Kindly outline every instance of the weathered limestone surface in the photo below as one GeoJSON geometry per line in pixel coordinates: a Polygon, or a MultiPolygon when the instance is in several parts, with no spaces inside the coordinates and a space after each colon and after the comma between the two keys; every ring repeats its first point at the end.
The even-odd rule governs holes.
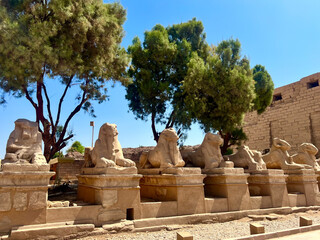
{"type": "Polygon", "coordinates": [[[19,119],[15,121],[15,129],[10,135],[7,143],[5,159],[2,160],[2,164],[11,163],[16,163],[21,164],[32,163],[38,165],[47,165],[46,159],[44,157],[42,153],[42,146],[41,148],[42,141],[41,134],[38,130],[38,124],[25,119],[19,119]]]}
{"type": "Polygon", "coordinates": [[[314,171],[315,170],[309,169],[300,169],[296,170],[285,170],[285,174],[288,174],[287,183],[288,192],[291,193],[301,194],[301,193],[305,195],[306,201],[307,206],[318,205],[320,202],[320,196],[319,189],[317,181],[317,176],[314,171]]]}
{"type": "Polygon", "coordinates": [[[81,169],[81,174],[77,176],[78,180],[78,199],[93,204],[101,204],[102,208],[99,212],[97,220],[100,224],[126,219],[128,212],[131,212],[132,218],[141,218],[140,199],[140,192],[139,181],[142,176],[138,174],[135,164],[132,160],[124,158],[121,146],[118,140],[118,132],[115,124],[105,123],[100,129],[98,138],[93,149],[86,147],[85,156],[85,167],[81,169]]]}
{"type": "MultiPolygon", "coordinates": [[[[277,137],[289,141],[293,148],[288,152],[291,154],[297,152],[298,148],[301,143],[308,142],[313,144],[318,148],[320,148],[320,111],[319,107],[320,95],[320,87],[319,85],[320,73],[316,73],[305,77],[299,81],[274,89],[274,96],[278,96],[267,109],[264,113],[260,114],[253,112],[247,113],[245,117],[245,122],[244,131],[249,139],[246,143],[250,148],[259,150],[260,151],[271,147],[273,138],[277,137]],[[313,87],[311,83],[315,83],[313,87]]],[[[320,155],[318,152],[317,156],[319,159],[320,155]]]]}
{"type": "Polygon", "coordinates": [[[223,143],[223,139],[217,134],[213,134],[209,132],[205,135],[203,142],[199,147],[199,148],[194,151],[192,151],[182,150],[181,153],[183,158],[186,163],[191,163],[193,166],[202,168],[207,169],[217,168],[223,160],[223,158],[221,154],[220,145],[223,143]]]}
{"type": "Polygon", "coordinates": [[[101,204],[104,210],[100,212],[98,218],[99,222],[105,223],[119,220],[126,219],[126,210],[132,208],[134,212],[134,218],[140,218],[141,213],[140,206],[140,192],[139,181],[142,176],[138,174],[122,174],[118,175],[110,174],[104,174],[100,175],[78,175],[78,199],[94,204],[101,204]]]}
{"type": "Polygon", "coordinates": [[[55,174],[49,171],[49,167],[42,153],[41,144],[41,135],[38,131],[37,123],[22,119],[18,119],[15,123],[15,129],[10,135],[7,145],[5,158],[2,162],[0,174],[0,232],[8,232],[14,226],[40,223],[44,223],[46,219],[47,191],[50,177],[55,174]]]}
{"type": "Polygon", "coordinates": [[[201,174],[200,168],[168,168],[168,173],[156,174],[152,175],[147,173],[147,171],[154,172],[153,169],[143,169],[143,177],[140,182],[141,191],[141,197],[143,198],[152,199],[156,201],[177,201],[177,215],[191,214],[198,213],[203,213],[206,211],[205,208],[204,193],[203,182],[205,175],[201,174]]]}
{"type": "Polygon", "coordinates": [[[292,157],[290,156],[289,155],[288,151],[291,147],[289,143],[288,143],[284,140],[278,138],[274,138],[272,146],[270,152],[262,156],[263,159],[268,169],[284,169],[284,170],[288,169],[292,170],[297,169],[312,168],[311,166],[294,163],[292,157]]]}
{"type": "Polygon", "coordinates": [[[185,163],[182,158],[181,154],[177,145],[177,142],[179,138],[177,134],[173,128],[169,128],[164,130],[160,135],[157,145],[154,149],[148,152],[143,152],[140,157],[139,163],[141,168],[161,168],[161,169],[177,167],[184,167],[185,163]]]}
{"type": "Polygon", "coordinates": [[[248,180],[250,196],[271,196],[271,206],[267,207],[280,207],[289,206],[289,200],[286,182],[287,176],[288,175],[284,175],[284,171],[279,169],[269,169],[265,170],[254,171],[246,170],[245,172],[250,174],[248,180]]]}
{"type": "Polygon", "coordinates": [[[228,204],[228,210],[231,211],[249,209],[251,209],[250,198],[247,180],[249,174],[245,174],[243,168],[218,168],[216,169],[212,169],[211,171],[204,180],[205,196],[211,198],[227,198],[228,204]]]}
{"type": "Polygon", "coordinates": [[[243,168],[251,170],[264,170],[266,169],[266,165],[262,158],[262,154],[258,151],[254,150],[250,150],[248,146],[242,145],[243,146],[239,146],[237,153],[230,155],[226,156],[228,157],[230,161],[234,162],[234,166],[243,168]]]}
{"type": "Polygon", "coordinates": [[[316,160],[316,155],[318,152],[318,150],[313,144],[309,143],[303,143],[299,146],[298,151],[298,153],[293,155],[292,158],[295,163],[301,164],[305,164],[311,166],[314,170],[316,172],[320,173],[320,167],[316,160]]]}
{"type": "Polygon", "coordinates": [[[124,158],[121,146],[118,140],[118,136],[117,125],[113,124],[106,123],[101,126],[98,139],[96,140],[94,148],[86,148],[85,153],[85,165],[82,171],[85,174],[114,174],[125,173],[123,174],[132,173],[137,173],[135,166],[135,164],[132,160],[124,158]]]}

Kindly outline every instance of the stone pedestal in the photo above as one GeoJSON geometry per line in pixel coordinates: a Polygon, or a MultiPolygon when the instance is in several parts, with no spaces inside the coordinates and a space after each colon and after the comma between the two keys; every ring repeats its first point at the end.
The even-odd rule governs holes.
{"type": "Polygon", "coordinates": [[[135,167],[130,168],[116,168],[119,170],[108,168],[104,169],[99,169],[100,174],[93,174],[96,172],[91,169],[83,169],[82,172],[87,174],[77,175],[78,181],[78,199],[93,204],[101,204],[104,209],[98,217],[98,221],[102,223],[117,221],[123,219],[133,220],[134,219],[139,219],[141,214],[140,207],[140,192],[139,181],[142,176],[136,173],[137,171],[135,167]],[[109,174],[103,174],[107,172],[109,174]]]}
{"type": "Polygon", "coordinates": [[[306,204],[307,206],[318,205],[320,202],[320,198],[319,189],[317,181],[317,176],[314,171],[315,170],[309,169],[301,169],[297,170],[285,170],[285,174],[289,175],[288,176],[287,181],[287,187],[289,195],[291,193],[304,194],[306,199],[306,204]]]}
{"type": "Polygon", "coordinates": [[[144,175],[140,181],[141,193],[141,197],[152,199],[156,201],[177,201],[177,215],[193,214],[198,213],[205,213],[205,207],[203,181],[205,175],[201,174],[201,168],[173,168],[169,169],[142,169],[138,172],[144,175]]]}
{"type": "Polygon", "coordinates": [[[249,174],[245,174],[243,168],[217,168],[209,171],[211,172],[206,172],[207,176],[204,180],[204,184],[205,196],[209,198],[227,198],[228,202],[228,210],[231,211],[251,209],[249,192],[247,180],[249,174]]]}
{"type": "Polygon", "coordinates": [[[251,196],[271,196],[271,201],[272,207],[278,207],[289,206],[289,200],[287,188],[286,181],[287,176],[285,175],[283,170],[273,169],[269,169],[265,170],[255,171],[246,170],[245,172],[250,174],[248,178],[249,190],[251,196]]]}
{"type": "Polygon", "coordinates": [[[19,164],[4,164],[0,173],[0,232],[8,232],[13,226],[45,223],[46,221],[47,195],[49,180],[54,174],[53,172],[49,172],[49,165],[34,166],[30,164],[21,165],[19,164]],[[43,170],[44,171],[39,171],[39,168],[43,170]],[[38,171],[34,171],[36,168],[38,171]]]}

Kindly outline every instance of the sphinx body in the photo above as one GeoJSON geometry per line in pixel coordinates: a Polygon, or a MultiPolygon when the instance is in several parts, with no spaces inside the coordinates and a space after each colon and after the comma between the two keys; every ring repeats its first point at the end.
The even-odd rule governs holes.
{"type": "Polygon", "coordinates": [[[179,138],[173,128],[169,128],[164,130],[160,135],[157,145],[154,149],[148,152],[143,152],[141,155],[139,160],[140,168],[165,168],[182,167],[186,164],[183,160],[178,147],[177,142],[179,138]]]}
{"type": "Polygon", "coordinates": [[[311,166],[316,172],[319,172],[320,171],[320,167],[316,160],[316,155],[318,151],[317,147],[310,143],[303,143],[299,146],[298,151],[298,153],[292,156],[293,162],[300,164],[303,164],[311,166]]]}
{"type": "Polygon", "coordinates": [[[274,138],[272,146],[270,152],[262,156],[263,159],[268,169],[275,169],[292,170],[297,169],[312,168],[311,166],[294,163],[293,159],[292,158],[287,151],[291,149],[291,145],[284,140],[278,138],[274,138]]]}
{"type": "Polygon", "coordinates": [[[98,138],[95,143],[94,148],[87,148],[85,154],[85,167],[89,167],[104,168],[120,166],[123,167],[132,167],[136,165],[132,160],[124,158],[121,146],[118,140],[118,136],[117,125],[113,124],[106,123],[101,126],[98,138]]]}
{"type": "Polygon", "coordinates": [[[41,134],[38,130],[38,123],[34,122],[24,119],[19,119],[15,121],[15,127],[14,131],[12,131],[10,135],[7,143],[5,159],[2,160],[2,164],[8,163],[23,164],[29,164],[42,165],[47,164],[46,160],[42,152],[42,139],[41,134]]]}
{"type": "Polygon", "coordinates": [[[236,153],[225,157],[228,157],[230,161],[234,162],[234,166],[244,168],[250,170],[264,170],[266,169],[266,165],[262,158],[262,154],[258,151],[254,150],[250,150],[248,146],[243,145],[238,147],[238,152],[236,153]]]}
{"type": "Polygon", "coordinates": [[[183,159],[187,162],[185,163],[190,163],[195,167],[200,167],[206,169],[210,169],[219,167],[220,163],[224,160],[221,154],[220,145],[222,145],[223,141],[223,139],[217,134],[213,134],[208,132],[205,136],[203,141],[199,148],[194,151],[190,151],[184,150],[181,152],[183,159]]]}

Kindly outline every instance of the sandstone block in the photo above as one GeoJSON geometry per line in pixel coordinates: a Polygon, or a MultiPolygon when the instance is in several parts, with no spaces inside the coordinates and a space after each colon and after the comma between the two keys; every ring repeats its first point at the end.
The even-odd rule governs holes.
{"type": "Polygon", "coordinates": [[[17,211],[25,211],[27,208],[27,193],[22,192],[18,192],[14,195],[13,208],[17,211]]]}
{"type": "Polygon", "coordinates": [[[263,225],[256,223],[251,223],[250,226],[250,234],[252,235],[254,234],[258,234],[265,233],[265,229],[263,225]]]}
{"type": "Polygon", "coordinates": [[[30,194],[28,208],[32,210],[36,210],[38,209],[45,208],[47,205],[47,201],[46,203],[47,197],[47,193],[45,192],[41,192],[37,191],[39,192],[34,192],[30,194]]]}
{"type": "Polygon", "coordinates": [[[177,232],[177,240],[193,240],[193,235],[189,234],[191,233],[185,232],[177,232]]]}
{"type": "Polygon", "coordinates": [[[312,220],[310,218],[304,217],[301,216],[300,219],[300,227],[307,226],[313,225],[312,224],[312,220]]]}
{"type": "Polygon", "coordinates": [[[102,198],[101,200],[103,207],[107,208],[112,206],[116,204],[118,200],[118,191],[116,190],[110,190],[106,191],[103,191],[101,192],[102,198]]]}
{"type": "Polygon", "coordinates": [[[11,197],[10,192],[6,192],[4,193],[0,193],[0,211],[7,211],[11,210],[11,197]]]}

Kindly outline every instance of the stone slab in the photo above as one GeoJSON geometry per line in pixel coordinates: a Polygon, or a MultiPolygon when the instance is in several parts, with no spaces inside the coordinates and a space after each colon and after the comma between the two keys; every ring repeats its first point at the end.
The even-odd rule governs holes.
{"type": "Polygon", "coordinates": [[[225,174],[229,175],[238,174],[244,174],[244,169],[242,168],[229,168],[225,167],[227,168],[220,168],[206,169],[208,170],[203,169],[202,172],[202,173],[207,174],[225,174]]]}
{"type": "Polygon", "coordinates": [[[50,169],[50,165],[48,164],[44,164],[40,165],[36,164],[32,164],[26,163],[26,164],[8,163],[4,163],[6,164],[2,164],[1,167],[3,172],[30,172],[37,171],[48,172],[50,169]]]}
{"type": "Polygon", "coordinates": [[[138,170],[139,174],[146,175],[161,175],[165,174],[180,175],[188,175],[197,174],[201,174],[201,169],[199,168],[183,167],[179,167],[177,168],[168,168],[164,169],[160,168],[140,169],[138,170]]]}
{"type": "Polygon", "coordinates": [[[137,174],[137,168],[135,167],[123,167],[118,166],[114,167],[100,168],[93,167],[95,168],[82,168],[81,170],[81,174],[86,175],[105,175],[103,174],[111,175],[130,174],[137,174]]]}

